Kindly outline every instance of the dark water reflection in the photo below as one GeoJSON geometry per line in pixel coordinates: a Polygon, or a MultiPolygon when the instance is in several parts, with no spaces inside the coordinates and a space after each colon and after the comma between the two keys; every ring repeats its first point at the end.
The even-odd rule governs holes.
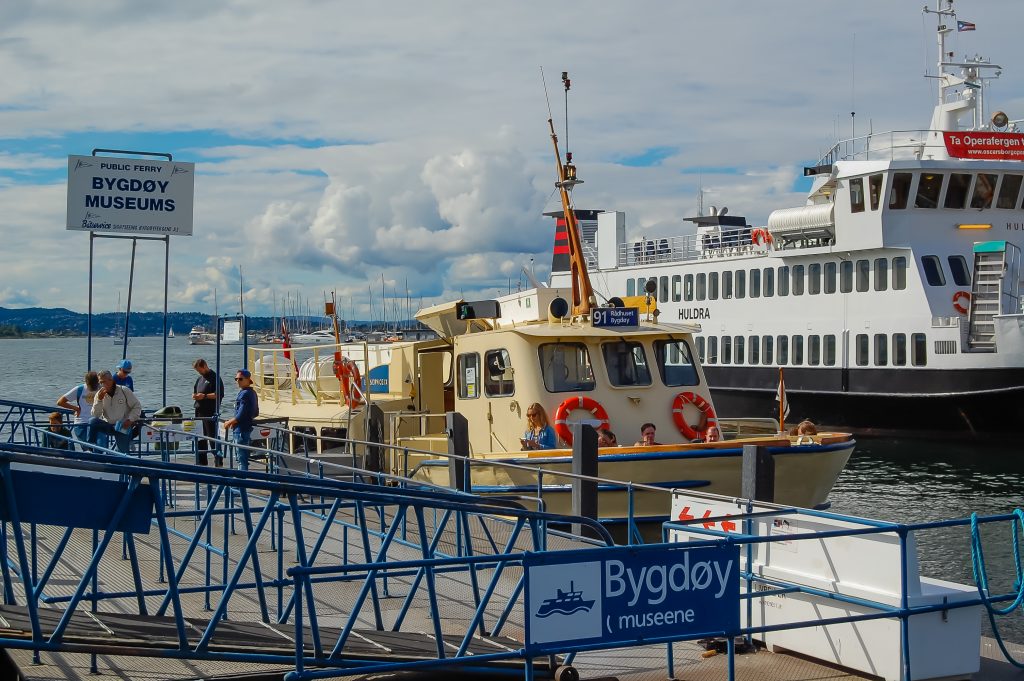
{"type": "MultiPolygon", "coordinates": [[[[1018,442],[988,443],[982,445],[902,439],[861,439],[854,454],[830,495],[834,511],[860,516],[897,522],[915,523],[967,517],[974,511],[980,516],[1006,514],[1024,505],[1024,450],[1018,442]]],[[[918,555],[922,575],[973,585],[969,526],[930,530],[917,533],[918,555]]],[[[1003,522],[983,527],[982,538],[992,592],[1006,593],[1013,588],[1014,576],[1011,523],[1003,522]]],[[[1019,611],[1000,621],[1000,628],[1011,641],[1024,641],[1024,618],[1019,611]]]]}

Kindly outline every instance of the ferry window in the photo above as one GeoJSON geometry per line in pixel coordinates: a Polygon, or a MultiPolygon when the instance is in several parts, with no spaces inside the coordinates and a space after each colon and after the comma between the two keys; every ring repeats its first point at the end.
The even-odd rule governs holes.
{"type": "Polygon", "coordinates": [[[774,276],[775,272],[773,268],[765,268],[762,275],[763,285],[763,293],[764,297],[772,297],[774,294],[774,276]]]}
{"type": "Polygon", "coordinates": [[[907,260],[904,256],[893,258],[892,267],[892,286],[893,290],[902,290],[906,289],[907,260]]]}
{"type": "Polygon", "coordinates": [[[672,278],[672,302],[679,302],[682,298],[682,280],[680,275],[674,275],[672,278]]]}
{"type": "Polygon", "coordinates": [[[730,271],[726,271],[722,273],[722,299],[731,299],[733,296],[733,273],[730,271]]]}
{"type": "Polygon", "coordinates": [[[886,291],[888,284],[888,258],[877,258],[874,262],[874,291],[886,291]]]}
{"type": "Polygon", "coordinates": [[[789,266],[780,266],[777,271],[777,292],[779,296],[787,296],[789,293],[789,266]]]}
{"type": "Polygon", "coordinates": [[[699,273],[696,277],[696,298],[698,301],[702,301],[706,299],[706,273],[699,273]]]}
{"type": "Polygon", "coordinates": [[[938,205],[938,200],[942,187],[944,175],[935,173],[922,173],[919,179],[918,188],[915,203],[915,208],[936,208],[938,205]]]}
{"type": "Polygon", "coordinates": [[[762,339],[763,346],[762,359],[762,364],[769,365],[773,363],[773,336],[764,336],[762,339]]]}
{"type": "Polygon", "coordinates": [[[791,358],[791,363],[794,365],[802,365],[804,360],[804,353],[803,336],[799,335],[794,335],[792,338],[791,351],[792,349],[791,358]]]}
{"type": "Polygon", "coordinates": [[[669,280],[668,276],[661,276],[659,279],[659,302],[665,303],[669,301],[669,280]]]}
{"type": "Polygon", "coordinates": [[[883,180],[883,174],[874,174],[869,177],[869,189],[870,207],[872,211],[877,211],[879,207],[883,180]]]}
{"type": "Polygon", "coordinates": [[[480,385],[479,374],[479,356],[476,352],[458,355],[458,394],[461,399],[473,399],[479,397],[479,389],[480,385]]]}
{"type": "Polygon", "coordinates": [[[778,364],[783,365],[787,364],[788,360],[789,336],[781,335],[776,337],[777,351],[777,358],[778,364]]]}
{"type": "MultiPolygon", "coordinates": [[[[750,336],[748,340],[748,364],[755,365],[759,363],[759,336],[750,336]]],[[[742,336],[737,339],[742,341],[742,336]]]]}
{"type": "Polygon", "coordinates": [[[867,259],[856,260],[856,290],[859,292],[866,292],[869,288],[870,262],[867,259]]]}
{"type": "Polygon", "coordinates": [[[824,341],[824,364],[827,366],[834,366],[836,362],[836,335],[827,335],[823,337],[824,341]]]}
{"type": "Polygon", "coordinates": [[[984,209],[991,208],[993,200],[997,178],[997,174],[980,173],[977,177],[971,202],[971,208],[980,209],[984,209]]]}
{"type": "Polygon", "coordinates": [[[484,378],[484,388],[487,396],[508,396],[514,394],[513,371],[511,365],[509,353],[505,349],[486,351],[484,358],[485,373],[484,378]]]}
{"type": "Polygon", "coordinates": [[[808,338],[808,365],[812,366],[816,366],[820,364],[821,356],[821,337],[818,335],[810,335],[808,338]]]}
{"type": "Polygon", "coordinates": [[[760,297],[761,293],[761,269],[752,269],[749,274],[749,297],[754,298],[760,297]]]}
{"type": "Polygon", "coordinates": [[[874,339],[874,362],[875,366],[886,366],[888,362],[888,346],[887,341],[888,339],[886,334],[875,334],[874,339]]]}
{"type": "Polygon", "coordinates": [[[698,336],[696,339],[699,360],[703,363],[707,362],[706,361],[706,340],[704,336],[698,336]]]}
{"type": "Polygon", "coordinates": [[[718,336],[710,336],[708,339],[708,352],[707,357],[709,363],[714,364],[718,362],[718,336]]]}
{"type": "Polygon", "coordinates": [[[858,334],[856,337],[856,364],[859,366],[867,366],[869,362],[869,340],[867,334],[858,334]]]}
{"type": "Polygon", "coordinates": [[[717,300],[719,293],[719,272],[712,272],[708,274],[708,300],[717,300]]]}
{"type": "Polygon", "coordinates": [[[856,213],[863,212],[865,208],[863,178],[850,179],[850,194],[851,212],[856,213]]]}
{"type": "Polygon", "coordinates": [[[950,268],[952,279],[957,286],[968,286],[971,282],[971,277],[966,260],[963,255],[956,255],[954,256],[949,256],[947,260],[950,268]]]}
{"type": "Polygon", "coordinates": [[[595,380],[587,346],[581,343],[549,343],[539,346],[539,354],[545,387],[550,392],[589,391],[595,389],[595,380]]]}
{"type": "Polygon", "coordinates": [[[802,265],[794,265],[792,268],[792,292],[794,296],[804,295],[804,271],[805,267],[802,265]]]}
{"type": "Polygon", "coordinates": [[[821,263],[813,263],[808,266],[808,293],[811,295],[818,295],[821,291],[821,263]]]}
{"type": "Polygon", "coordinates": [[[841,293],[848,293],[852,291],[853,287],[853,269],[854,271],[853,261],[843,261],[840,265],[840,289],[841,293]]]}
{"type": "Polygon", "coordinates": [[[895,366],[906,366],[906,357],[907,343],[906,334],[900,333],[892,334],[892,364],[895,366]]]}
{"type": "Polygon", "coordinates": [[[693,274],[688,274],[684,276],[684,282],[683,286],[684,298],[685,301],[693,301],[694,293],[693,274]]]}
{"type": "Polygon", "coordinates": [[[911,340],[911,360],[913,366],[925,366],[927,362],[926,349],[926,335],[923,333],[917,333],[912,335],[911,340]]]}
{"type": "Polygon", "coordinates": [[[610,383],[614,386],[620,387],[627,386],[642,386],[651,385],[652,381],[644,350],[643,345],[637,342],[620,341],[602,344],[602,350],[610,383]]]}
{"type": "Polygon", "coordinates": [[[684,340],[663,340],[655,342],[655,350],[662,381],[667,386],[697,385],[700,383],[697,370],[692,358],[690,347],[684,340]]]}
{"type": "Polygon", "coordinates": [[[824,266],[824,292],[827,294],[834,294],[836,291],[837,269],[837,264],[834,262],[827,262],[824,266]]]}
{"type": "Polygon", "coordinates": [[[922,256],[921,261],[928,284],[932,286],[940,286],[945,285],[945,281],[944,276],[939,258],[933,255],[922,256]]]}
{"type": "Polygon", "coordinates": [[[907,207],[912,177],[912,173],[894,173],[893,175],[888,207],[891,209],[904,209],[907,207]]]}
{"type": "Polygon", "coordinates": [[[950,181],[948,186],[944,203],[944,207],[948,209],[963,209],[966,204],[971,178],[971,174],[955,173],[950,175],[950,181]]]}
{"type": "Polygon", "coordinates": [[[1002,209],[1014,209],[1017,204],[1017,200],[1024,176],[1013,174],[1006,174],[1003,177],[998,196],[996,207],[1002,209]]]}
{"type": "Polygon", "coordinates": [[[732,336],[723,336],[722,339],[720,360],[722,364],[732,364],[732,336]]]}
{"type": "Polygon", "coordinates": [[[626,296],[633,296],[636,294],[635,281],[633,278],[628,278],[626,286],[626,296]]]}
{"type": "Polygon", "coordinates": [[[735,336],[734,341],[734,346],[735,352],[734,356],[735,364],[740,364],[744,363],[744,348],[745,344],[743,336],[735,336]]]}
{"type": "Polygon", "coordinates": [[[735,296],[737,299],[741,299],[745,297],[745,270],[738,270],[735,274],[735,296]]]}

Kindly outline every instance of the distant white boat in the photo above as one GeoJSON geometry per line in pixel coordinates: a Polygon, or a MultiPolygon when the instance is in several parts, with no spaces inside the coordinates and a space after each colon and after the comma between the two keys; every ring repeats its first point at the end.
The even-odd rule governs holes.
{"type": "Polygon", "coordinates": [[[321,330],[309,333],[296,333],[290,335],[290,344],[295,347],[306,346],[332,344],[338,343],[333,331],[328,329],[321,330]]]}
{"type": "Polygon", "coordinates": [[[167,337],[170,338],[174,338],[175,336],[175,334],[172,326],[169,330],[167,337]]]}

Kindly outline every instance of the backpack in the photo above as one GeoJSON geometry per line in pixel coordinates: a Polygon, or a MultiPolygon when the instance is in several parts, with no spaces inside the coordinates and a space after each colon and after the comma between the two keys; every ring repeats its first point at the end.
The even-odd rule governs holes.
{"type": "Polygon", "coordinates": [[[85,385],[81,384],[77,387],[76,400],[76,404],[81,408],[81,399],[84,391],[85,385]]]}

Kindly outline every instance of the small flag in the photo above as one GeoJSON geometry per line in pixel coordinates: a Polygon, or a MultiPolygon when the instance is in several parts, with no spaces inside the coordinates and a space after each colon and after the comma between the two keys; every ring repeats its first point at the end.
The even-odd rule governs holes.
{"type": "Polygon", "coordinates": [[[976,30],[976,26],[973,22],[961,21],[957,21],[957,31],[960,32],[968,31],[972,31],[976,30]]]}
{"type": "Polygon", "coordinates": [[[790,412],[789,402],[786,398],[783,372],[783,368],[779,367],[779,381],[777,391],[777,401],[779,404],[779,428],[780,432],[784,430],[784,423],[790,412]]]}

